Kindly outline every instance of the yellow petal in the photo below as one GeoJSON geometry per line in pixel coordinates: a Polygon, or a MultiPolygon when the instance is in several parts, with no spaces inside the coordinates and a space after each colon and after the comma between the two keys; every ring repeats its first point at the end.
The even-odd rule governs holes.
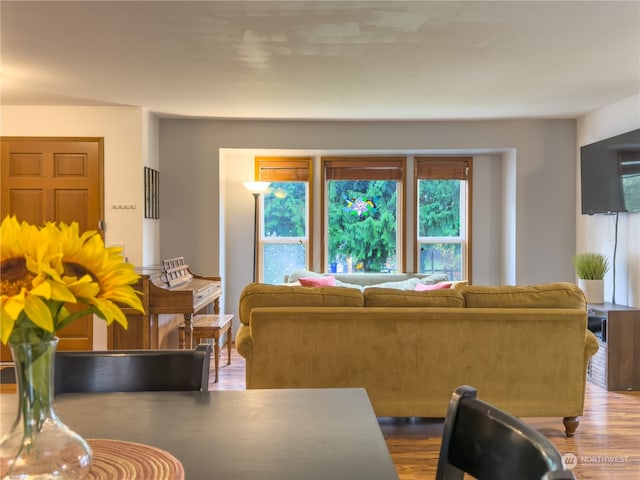
{"type": "Polygon", "coordinates": [[[76,303],[77,301],[75,297],[71,292],[65,285],[58,283],[54,282],[50,282],[51,290],[51,299],[67,303],[76,303]]]}
{"type": "Polygon", "coordinates": [[[86,299],[90,299],[98,295],[100,288],[98,284],[94,282],[87,283],[83,282],[74,282],[74,283],[67,285],[71,291],[77,298],[86,299]]]}
{"type": "Polygon", "coordinates": [[[24,309],[24,311],[28,318],[35,324],[41,328],[49,332],[54,332],[53,318],[47,304],[37,296],[31,295],[26,298],[24,309]]]}
{"type": "Polygon", "coordinates": [[[0,340],[3,344],[7,344],[10,335],[14,327],[15,321],[13,318],[4,311],[3,307],[0,311],[0,340]]]}
{"type": "Polygon", "coordinates": [[[50,299],[51,297],[51,285],[47,282],[43,282],[31,289],[30,294],[45,298],[46,299],[50,299]]]}
{"type": "Polygon", "coordinates": [[[22,289],[21,293],[12,297],[9,297],[3,305],[3,309],[9,316],[15,320],[19,317],[20,313],[23,311],[25,303],[25,294],[26,290],[22,289]]]}
{"type": "Polygon", "coordinates": [[[117,305],[112,302],[108,300],[100,299],[96,299],[96,306],[102,315],[101,315],[109,326],[114,320],[121,325],[126,329],[128,326],[128,322],[126,317],[117,305]]]}

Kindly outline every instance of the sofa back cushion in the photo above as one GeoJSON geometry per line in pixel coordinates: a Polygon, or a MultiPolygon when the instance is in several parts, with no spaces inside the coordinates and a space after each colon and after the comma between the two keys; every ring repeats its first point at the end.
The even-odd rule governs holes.
{"type": "Polygon", "coordinates": [[[587,303],[584,293],[576,284],[561,282],[544,284],[527,286],[465,286],[455,290],[462,293],[467,308],[564,308],[586,310],[587,303]]]}
{"type": "Polygon", "coordinates": [[[255,283],[251,283],[243,289],[239,301],[239,318],[242,323],[248,325],[252,308],[260,307],[318,306],[337,307],[362,307],[364,304],[362,292],[358,289],[338,287],[311,287],[275,285],[255,283]]]}
{"type": "Polygon", "coordinates": [[[391,288],[366,288],[363,293],[365,307],[452,307],[463,308],[465,305],[463,297],[460,290],[456,289],[446,289],[426,291],[402,290],[391,288]]]}

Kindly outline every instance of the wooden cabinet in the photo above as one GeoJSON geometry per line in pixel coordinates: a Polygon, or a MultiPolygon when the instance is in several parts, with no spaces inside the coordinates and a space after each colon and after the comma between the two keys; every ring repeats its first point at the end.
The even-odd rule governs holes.
{"type": "Polygon", "coordinates": [[[600,348],[590,361],[588,369],[588,376],[590,380],[610,391],[617,391],[640,390],[640,309],[609,303],[602,304],[589,304],[588,309],[589,317],[599,317],[602,321],[602,329],[598,337],[600,348]]]}

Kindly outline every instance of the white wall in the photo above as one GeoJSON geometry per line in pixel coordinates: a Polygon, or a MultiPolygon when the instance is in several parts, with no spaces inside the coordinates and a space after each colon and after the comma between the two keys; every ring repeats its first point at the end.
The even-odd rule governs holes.
{"type": "Polygon", "coordinates": [[[35,136],[104,137],[104,186],[105,204],[104,219],[106,223],[105,244],[124,244],[126,257],[137,266],[142,260],[142,233],[143,201],[142,176],[143,154],[141,109],[128,107],[72,107],[50,106],[2,106],[1,121],[2,136],[35,136]],[[135,203],[137,208],[133,210],[111,209],[113,203],[135,203]]]}
{"type": "Polygon", "coordinates": [[[571,259],[575,253],[576,125],[574,120],[537,120],[462,122],[311,122],[161,119],[160,124],[160,164],[163,178],[169,178],[170,186],[161,188],[162,232],[160,249],[161,257],[184,255],[198,273],[223,276],[226,312],[237,314],[237,302],[242,288],[252,280],[253,216],[253,200],[241,183],[254,177],[252,161],[242,151],[353,152],[451,152],[476,154],[480,162],[495,159],[479,176],[486,185],[485,190],[474,190],[474,259],[473,276],[476,283],[510,283],[527,284],[554,281],[574,281],[571,259]],[[492,172],[499,176],[492,182],[492,172]]]}
{"type": "MultiPolygon", "coordinates": [[[[580,188],[579,147],[623,133],[640,128],[640,93],[604,108],[588,114],[578,119],[578,149],[576,175],[577,187],[576,198],[576,252],[598,252],[606,255],[612,264],[615,244],[616,215],[597,215],[589,216],[580,214],[580,188]]],[[[616,258],[615,303],[636,307],[640,308],[640,213],[620,213],[618,217],[618,241],[616,258]]],[[[613,301],[613,270],[611,267],[605,278],[605,301],[613,301]]]]}
{"type": "MultiPolygon", "coordinates": [[[[159,171],[159,119],[150,112],[143,110],[142,115],[142,143],[143,153],[142,157],[144,164],[143,165],[159,171]]],[[[159,264],[161,260],[160,255],[160,219],[144,219],[144,195],[143,201],[140,207],[143,219],[142,230],[142,237],[143,241],[142,250],[142,258],[141,263],[137,264],[146,266],[159,264]]]]}
{"type": "Polygon", "coordinates": [[[473,180],[472,214],[473,218],[472,233],[472,279],[475,284],[484,285],[509,284],[515,283],[515,277],[504,274],[508,267],[515,263],[514,251],[505,248],[509,243],[513,243],[515,239],[507,234],[509,229],[504,227],[502,211],[515,204],[515,191],[511,189],[505,189],[502,180],[505,167],[505,154],[499,155],[485,155],[474,155],[473,168],[473,180]],[[512,256],[502,254],[505,250],[511,252],[512,256]]]}
{"type": "MultiPolygon", "coordinates": [[[[159,243],[153,227],[148,230],[144,222],[143,165],[150,164],[159,165],[157,144],[158,120],[136,107],[75,107],[53,106],[3,106],[1,110],[0,134],[6,136],[104,137],[104,190],[105,204],[104,219],[106,223],[105,245],[123,245],[125,255],[133,265],[142,265],[145,236],[150,244],[159,243]],[[130,203],[136,204],[136,210],[111,209],[111,204],[130,203]]],[[[94,349],[106,349],[106,324],[101,321],[94,321],[94,349]]]]}

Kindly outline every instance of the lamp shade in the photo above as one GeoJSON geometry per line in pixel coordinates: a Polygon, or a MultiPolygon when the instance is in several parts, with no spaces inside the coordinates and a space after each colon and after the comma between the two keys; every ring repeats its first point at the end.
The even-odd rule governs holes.
{"type": "Polygon", "coordinates": [[[250,181],[252,182],[245,182],[243,183],[245,187],[250,193],[255,194],[262,194],[266,192],[271,182],[250,181]]]}

